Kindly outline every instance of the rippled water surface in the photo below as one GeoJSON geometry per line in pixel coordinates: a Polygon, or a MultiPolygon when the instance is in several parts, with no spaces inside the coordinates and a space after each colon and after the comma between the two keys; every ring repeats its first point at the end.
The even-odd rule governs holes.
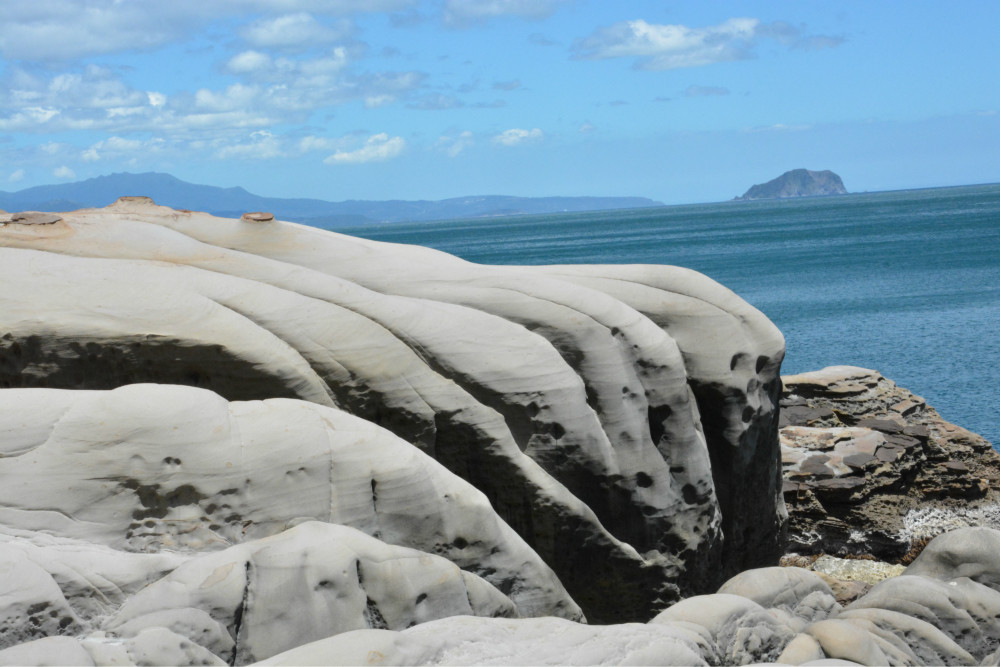
{"type": "Polygon", "coordinates": [[[784,333],[788,349],[782,373],[793,373],[841,364],[873,368],[928,400],[946,418],[983,435],[998,447],[999,435],[999,186],[990,185],[845,195],[834,197],[690,205],[628,210],[418,223],[394,223],[336,231],[378,240],[430,246],[482,264],[650,263],[678,265],[696,269],[724,284],[769,316],[784,333]]]}

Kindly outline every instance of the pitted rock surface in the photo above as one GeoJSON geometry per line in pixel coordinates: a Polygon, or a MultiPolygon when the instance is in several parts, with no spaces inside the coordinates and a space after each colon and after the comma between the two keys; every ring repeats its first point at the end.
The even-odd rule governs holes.
{"type": "MultiPolygon", "coordinates": [[[[0,300],[0,386],[104,390],[140,382],[201,386],[233,401],[291,397],[346,411],[387,429],[481,490],[496,511],[551,568],[591,621],[644,620],[685,593],[711,591],[726,577],[750,566],[774,563],[782,551],[785,516],[777,458],[778,374],[785,341],[768,319],[725,288],[696,272],[669,266],[497,267],[475,265],[432,250],[363,240],[279,221],[259,225],[154,205],[148,198],[128,197],[106,208],[65,213],[58,234],[28,234],[0,228],[0,300]]],[[[139,485],[155,508],[187,499],[164,496],[156,479],[139,485]]],[[[157,533],[161,517],[143,516],[157,533]]]]}

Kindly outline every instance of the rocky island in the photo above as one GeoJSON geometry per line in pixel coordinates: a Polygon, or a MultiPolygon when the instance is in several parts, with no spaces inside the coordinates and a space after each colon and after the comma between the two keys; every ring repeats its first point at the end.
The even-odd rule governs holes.
{"type": "Polygon", "coordinates": [[[158,206],[146,197],[126,197],[103,209],[0,215],[0,502],[0,664],[749,664],[803,664],[833,658],[864,664],[997,664],[999,625],[997,516],[967,524],[898,558],[896,542],[879,553],[904,573],[860,586],[850,575],[822,569],[817,553],[829,539],[839,556],[871,555],[851,544],[854,515],[870,517],[861,534],[899,533],[869,503],[886,489],[974,498],[986,509],[997,499],[997,476],[966,480],[990,470],[993,452],[942,422],[917,398],[864,369],[827,369],[816,376],[780,377],[785,339],[766,317],[724,287],[697,272],[669,266],[482,267],[430,249],[363,240],[277,220],[260,211],[232,219],[158,206]],[[809,536],[811,523],[825,523],[819,544],[809,536]],[[791,551],[808,562],[782,568],[791,551]],[[933,464],[953,477],[919,474],[933,464]]]}
{"type": "Polygon", "coordinates": [[[735,200],[747,200],[801,197],[846,194],[847,192],[840,177],[832,171],[811,171],[804,169],[796,169],[787,172],[767,183],[754,185],[735,200]]]}

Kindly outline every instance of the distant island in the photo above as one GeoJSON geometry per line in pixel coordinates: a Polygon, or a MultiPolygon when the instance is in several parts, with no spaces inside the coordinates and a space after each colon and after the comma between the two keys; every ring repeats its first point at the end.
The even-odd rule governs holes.
{"type": "Polygon", "coordinates": [[[38,186],[11,193],[0,191],[0,209],[8,211],[38,210],[43,211],[67,211],[83,208],[108,206],[123,194],[151,197],[158,204],[202,211],[223,217],[239,217],[246,211],[269,211],[279,219],[327,229],[385,222],[437,220],[631,208],[662,206],[662,202],[640,197],[571,196],[567,197],[525,197],[490,195],[471,196],[432,201],[378,201],[352,200],[335,202],[316,199],[262,197],[239,187],[226,188],[188,183],[167,173],[116,173],[73,183],[38,186]]]}
{"type": "Polygon", "coordinates": [[[811,171],[804,169],[793,169],[766,183],[754,185],[741,196],[734,200],[747,200],[847,194],[841,178],[831,170],[817,171],[811,171]]]}

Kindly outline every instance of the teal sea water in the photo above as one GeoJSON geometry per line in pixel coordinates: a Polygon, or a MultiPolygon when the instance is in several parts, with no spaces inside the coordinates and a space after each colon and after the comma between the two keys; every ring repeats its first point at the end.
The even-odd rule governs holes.
{"type": "Polygon", "coordinates": [[[435,222],[399,223],[335,230],[371,239],[430,246],[474,262],[492,264],[617,263],[673,264],[698,270],[721,282],[770,317],[786,336],[787,354],[782,373],[795,373],[840,364],[873,368],[924,398],[946,418],[988,438],[997,449],[999,440],[999,185],[984,185],[811,198],[672,206],[642,209],[435,222]]]}

